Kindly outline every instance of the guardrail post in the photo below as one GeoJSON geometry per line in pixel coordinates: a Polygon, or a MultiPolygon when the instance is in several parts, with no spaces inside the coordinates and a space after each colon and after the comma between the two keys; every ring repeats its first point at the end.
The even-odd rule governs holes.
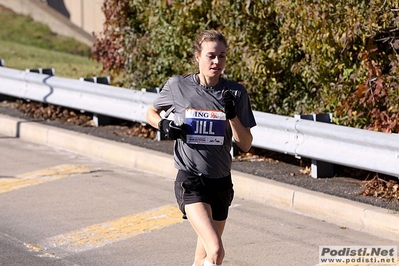
{"type": "Polygon", "coordinates": [[[53,68],[39,68],[37,69],[26,69],[26,72],[35,73],[43,74],[53,76],[55,75],[55,69],[53,68]]]}
{"type": "Polygon", "coordinates": [[[111,124],[111,119],[110,117],[97,114],[93,114],[93,121],[96,127],[98,127],[102,125],[107,125],[111,124]]]}
{"type": "MultiPolygon", "coordinates": [[[[334,164],[318,160],[312,159],[311,160],[311,175],[313,178],[326,177],[332,177],[334,174],[333,165],[334,164]]],[[[330,114],[311,114],[309,115],[295,115],[295,118],[327,123],[332,123],[332,115],[330,114]]]]}
{"type": "Polygon", "coordinates": [[[51,75],[49,76],[54,76],[55,74],[55,69],[53,68],[48,68],[46,69],[42,69],[42,74],[51,75]]]}
{"type": "MultiPolygon", "coordinates": [[[[101,125],[107,125],[111,124],[111,118],[107,116],[96,114],[94,112],[93,117],[93,121],[96,127],[98,127],[101,125]]],[[[110,85],[110,77],[101,77],[83,78],[82,77],[78,80],[88,82],[97,83],[101,84],[110,85]]]]}
{"type": "Polygon", "coordinates": [[[78,80],[84,81],[96,83],[101,84],[110,85],[110,77],[108,76],[106,77],[99,77],[85,78],[81,78],[78,80]]]}
{"type": "MultiPolygon", "coordinates": [[[[6,100],[6,95],[0,94],[0,101],[2,101],[6,100]]],[[[4,59],[0,59],[0,67],[4,67],[4,59]]]]}

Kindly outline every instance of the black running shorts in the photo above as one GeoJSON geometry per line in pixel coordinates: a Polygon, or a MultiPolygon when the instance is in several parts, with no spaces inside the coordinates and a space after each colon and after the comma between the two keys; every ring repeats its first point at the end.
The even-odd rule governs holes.
{"type": "Polygon", "coordinates": [[[212,209],[212,216],[214,220],[221,221],[226,220],[228,216],[228,211],[234,196],[234,193],[231,175],[221,178],[214,179],[202,177],[186,171],[179,170],[175,182],[175,195],[180,209],[183,214],[183,216],[186,220],[185,205],[200,202],[208,203],[212,209]]]}

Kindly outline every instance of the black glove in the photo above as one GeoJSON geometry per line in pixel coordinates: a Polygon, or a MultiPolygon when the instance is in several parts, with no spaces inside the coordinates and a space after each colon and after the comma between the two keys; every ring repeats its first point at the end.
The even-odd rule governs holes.
{"type": "Polygon", "coordinates": [[[224,88],[222,92],[222,102],[224,107],[224,111],[227,119],[232,119],[236,117],[236,107],[235,98],[233,94],[226,88],[224,88]]]}
{"type": "Polygon", "coordinates": [[[163,119],[158,123],[158,127],[162,134],[164,134],[167,138],[175,140],[182,137],[182,126],[179,126],[175,125],[174,121],[172,121],[167,119],[163,119]]]}

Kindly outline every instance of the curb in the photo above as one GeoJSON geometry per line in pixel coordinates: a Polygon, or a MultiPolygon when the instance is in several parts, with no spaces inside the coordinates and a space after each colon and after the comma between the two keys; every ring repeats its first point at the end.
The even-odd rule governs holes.
{"type": "MultiPolygon", "coordinates": [[[[235,193],[237,197],[269,205],[286,211],[293,212],[349,228],[396,241],[399,237],[399,213],[389,210],[301,188],[260,177],[236,171],[232,171],[235,193]]],[[[62,149],[88,156],[105,160],[117,164],[136,167],[143,171],[150,172],[173,179],[177,172],[173,165],[173,156],[159,152],[135,146],[67,130],[0,114],[0,133],[8,136],[20,138],[26,141],[62,149]]]]}

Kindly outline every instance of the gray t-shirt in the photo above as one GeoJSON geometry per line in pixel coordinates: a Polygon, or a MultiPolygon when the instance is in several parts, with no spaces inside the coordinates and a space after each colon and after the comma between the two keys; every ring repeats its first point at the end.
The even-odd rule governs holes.
{"type": "MultiPolygon", "coordinates": [[[[184,76],[175,76],[169,79],[160,92],[159,97],[154,101],[153,106],[158,110],[170,111],[173,110],[175,116],[184,117],[186,122],[189,121],[193,122],[187,118],[187,110],[194,110],[217,117],[223,109],[222,102],[222,91],[225,87],[233,91],[239,91],[236,101],[236,105],[237,115],[244,127],[252,127],[256,125],[255,119],[250,106],[250,101],[246,89],[240,84],[221,78],[219,83],[213,87],[205,87],[199,84],[196,79],[194,74],[189,74],[184,76]]],[[[230,174],[232,160],[230,152],[232,144],[232,131],[229,123],[225,121],[205,120],[198,119],[197,126],[190,127],[191,124],[186,124],[187,131],[196,132],[200,131],[204,134],[211,132],[218,135],[217,127],[223,125],[221,136],[222,142],[210,140],[205,144],[191,144],[181,139],[176,140],[174,144],[174,161],[176,169],[187,171],[210,178],[219,178],[224,177],[230,174]]]]}

